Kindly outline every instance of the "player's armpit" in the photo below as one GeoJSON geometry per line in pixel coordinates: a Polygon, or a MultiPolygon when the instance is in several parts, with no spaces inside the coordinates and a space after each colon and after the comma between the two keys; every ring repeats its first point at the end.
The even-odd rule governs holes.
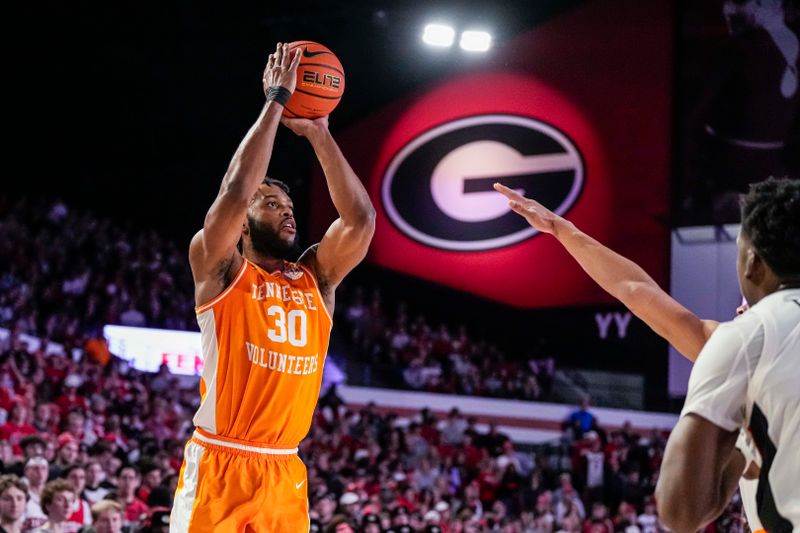
{"type": "Polygon", "coordinates": [[[345,224],[341,218],[334,221],[320,242],[303,254],[301,261],[311,266],[317,276],[323,296],[327,298],[335,289],[347,274],[361,262],[365,257],[375,229],[374,213],[367,212],[362,220],[353,223],[345,224]]]}
{"type": "Polygon", "coordinates": [[[189,249],[189,260],[195,284],[195,300],[197,305],[203,305],[219,295],[228,285],[236,272],[242,266],[243,259],[235,245],[222,253],[209,253],[207,246],[207,241],[204,237],[205,230],[199,230],[192,239],[189,249]]]}

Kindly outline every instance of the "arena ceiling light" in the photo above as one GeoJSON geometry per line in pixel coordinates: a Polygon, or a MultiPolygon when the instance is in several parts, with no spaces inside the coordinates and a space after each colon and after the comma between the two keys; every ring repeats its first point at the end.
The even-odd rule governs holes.
{"type": "Polygon", "coordinates": [[[464,51],[479,52],[485,52],[489,50],[491,46],[492,36],[488,32],[482,31],[469,30],[463,32],[460,38],[459,45],[464,51]]]}
{"type": "Polygon", "coordinates": [[[449,47],[453,45],[455,38],[455,31],[453,27],[442,24],[427,24],[424,29],[422,39],[427,45],[442,47],[449,47]]]}

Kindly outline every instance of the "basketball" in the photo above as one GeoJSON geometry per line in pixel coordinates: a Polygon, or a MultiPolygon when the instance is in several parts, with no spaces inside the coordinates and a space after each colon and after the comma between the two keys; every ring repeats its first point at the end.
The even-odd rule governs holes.
{"type": "Polygon", "coordinates": [[[297,83],[295,91],[285,107],[283,115],[289,118],[307,118],[312,119],[330,114],[339,103],[343,94],[345,85],[345,79],[342,65],[334,53],[323,45],[310,41],[297,41],[289,44],[292,56],[298,47],[302,49],[303,56],[299,65],[297,73],[297,83]]]}

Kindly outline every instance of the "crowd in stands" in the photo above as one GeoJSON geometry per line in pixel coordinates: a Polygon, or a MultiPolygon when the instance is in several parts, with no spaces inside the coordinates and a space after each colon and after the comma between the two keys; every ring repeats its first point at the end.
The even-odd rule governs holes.
{"type": "MultiPolygon", "coordinates": [[[[656,432],[641,436],[629,428],[605,433],[585,408],[566,421],[562,440],[530,450],[521,450],[495,426],[483,428],[454,409],[441,421],[424,409],[413,421],[379,413],[373,405],[358,411],[349,410],[331,387],[321,398],[314,424],[299,450],[307,466],[312,532],[476,532],[531,533],[535,532],[646,533],[660,531],[652,496],[667,435],[656,432]]],[[[28,352],[17,347],[4,351],[0,359],[2,391],[0,443],[0,526],[8,532],[15,531],[163,531],[178,479],[184,444],[192,429],[191,418],[200,398],[195,388],[184,388],[165,370],[155,374],[141,374],[114,357],[104,367],[95,362],[28,352]]],[[[741,521],[736,503],[709,531],[740,531],[741,521]]]]}
{"type": "Polygon", "coordinates": [[[116,324],[186,330],[197,328],[194,316],[193,288],[186,253],[172,242],[162,238],[154,231],[139,232],[83,212],[70,209],[63,202],[22,200],[14,203],[0,200],[0,327],[45,338],[60,343],[79,346],[87,336],[95,335],[106,324],[116,324]]]}
{"type": "Polygon", "coordinates": [[[349,329],[348,355],[368,371],[368,376],[356,375],[366,385],[377,384],[433,392],[534,400],[549,399],[551,395],[555,366],[553,357],[525,358],[504,353],[496,344],[471,338],[467,326],[461,325],[453,332],[445,323],[435,327],[421,314],[412,317],[406,305],[401,301],[392,317],[388,313],[380,292],[375,289],[368,299],[363,288],[357,286],[342,307],[337,327],[349,329]]]}
{"type": "Polygon", "coordinates": [[[163,366],[160,373],[146,375],[129,368],[126,362],[113,357],[104,366],[86,357],[75,360],[71,357],[45,354],[44,349],[29,351],[18,341],[0,355],[0,470],[0,488],[5,487],[18,496],[17,489],[25,494],[25,510],[18,524],[13,519],[17,510],[0,491],[0,528],[6,531],[76,532],[94,523],[96,531],[164,531],[181,464],[184,444],[192,427],[191,418],[200,401],[196,387],[183,388],[163,366]]]}
{"type": "MultiPolygon", "coordinates": [[[[535,532],[648,533],[660,530],[652,496],[667,436],[658,432],[640,436],[629,428],[606,433],[584,407],[566,421],[562,440],[524,452],[494,426],[485,429],[453,409],[445,419],[438,420],[425,409],[414,420],[403,420],[369,406],[359,411],[349,410],[332,388],[322,396],[312,430],[299,449],[308,471],[312,532],[476,532],[531,533],[535,532]]],[[[200,398],[195,388],[184,388],[167,372],[140,374],[115,357],[104,367],[95,362],[28,352],[16,346],[1,355],[0,462],[0,526],[7,531],[69,531],[113,531],[163,531],[176,486],[185,442],[192,429],[191,418],[200,398]],[[8,529],[17,512],[19,529],[8,529]],[[16,499],[25,499],[22,511],[16,499]]],[[[735,502],[724,516],[707,531],[739,531],[742,522],[735,502]]]]}
{"type": "MultiPolygon", "coordinates": [[[[153,231],[137,232],[55,202],[23,200],[15,203],[0,200],[0,326],[14,332],[35,335],[71,347],[84,347],[87,341],[99,337],[105,323],[196,331],[192,281],[185,252],[153,231]]],[[[467,326],[461,325],[453,332],[445,323],[434,328],[423,315],[412,316],[403,303],[390,318],[377,290],[366,300],[363,289],[355,286],[350,293],[338,295],[343,304],[337,307],[337,326],[332,334],[346,336],[348,355],[364,371],[355,377],[362,383],[429,391],[533,400],[550,398],[555,367],[553,358],[523,358],[516,354],[506,354],[493,343],[471,338],[467,326]]]]}
{"type": "MultiPolygon", "coordinates": [[[[301,448],[308,467],[312,512],[312,531],[348,532],[541,533],[564,532],[587,533],[650,533],[664,531],[658,519],[653,494],[667,435],[657,431],[640,435],[627,425],[617,432],[604,431],[584,405],[565,421],[561,440],[522,451],[494,425],[481,428],[454,408],[445,419],[437,419],[424,409],[414,420],[401,422],[394,414],[381,415],[374,405],[357,412],[346,409],[332,391],[321,399],[318,420],[301,448]]],[[[740,502],[735,499],[720,519],[706,528],[707,532],[741,532],[743,527],[740,502]]]]}
{"type": "MultiPolygon", "coordinates": [[[[191,418],[200,401],[196,383],[181,383],[164,368],[156,374],[142,374],[91,344],[103,323],[116,323],[182,329],[194,328],[191,282],[183,253],[154,234],[138,234],[53,203],[0,203],[0,326],[11,330],[0,358],[0,533],[166,531],[185,443],[193,428],[191,418]],[[47,341],[33,348],[20,341],[24,333],[63,343],[67,355],[47,354],[47,341]]],[[[485,428],[454,410],[442,421],[424,410],[410,422],[371,407],[351,412],[332,389],[322,396],[315,421],[299,452],[308,467],[311,531],[331,532],[398,533],[534,532],[649,533],[661,530],[652,498],[666,436],[658,433],[639,435],[629,428],[606,433],[584,408],[566,422],[562,440],[523,451],[494,426],[485,428]]],[[[491,345],[470,339],[467,329],[432,328],[424,318],[411,319],[402,304],[390,320],[377,294],[368,302],[357,288],[340,312],[359,360],[389,360],[407,386],[422,390],[535,399],[546,395],[552,376],[552,361],[537,360],[515,363],[491,345]]],[[[708,531],[741,531],[740,511],[736,502],[708,531]]]]}

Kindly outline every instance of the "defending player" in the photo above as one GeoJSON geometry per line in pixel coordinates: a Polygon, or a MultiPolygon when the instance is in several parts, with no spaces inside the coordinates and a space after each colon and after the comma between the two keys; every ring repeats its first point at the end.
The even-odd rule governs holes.
{"type": "Polygon", "coordinates": [[[302,50],[289,57],[289,46],[280,44],[270,57],[262,79],[268,102],[236,151],[201,230],[192,239],[190,253],[204,361],[201,389],[202,402],[194,419],[197,429],[187,446],[169,529],[175,532],[236,531],[293,532],[308,531],[309,525],[305,466],[296,455],[299,441],[307,434],[318,397],[331,326],[336,286],[365,256],[374,231],[374,210],[366,192],[327,130],[327,118],[282,120],[284,125],[309,140],[324,171],[333,203],[340,214],[319,243],[308,249],[295,264],[286,260],[295,248],[297,232],[289,190],[282,182],[265,177],[283,107],[295,88],[297,70],[302,50]]]}
{"type": "MultiPolygon", "coordinates": [[[[526,218],[536,230],[554,235],[581,266],[602,288],[621,301],[637,316],[690,360],[695,361],[706,342],[720,323],[714,321],[702,320],[669,296],[639,266],[609,249],[576,228],[573,224],[549,211],[537,202],[526,198],[497,183],[494,188],[509,198],[511,209],[526,218]]],[[[751,530],[761,530],[759,519],[761,504],[756,502],[756,482],[742,480],[741,488],[751,530]]],[[[741,437],[737,446],[757,464],[747,467],[747,473],[757,475],[760,464],[759,454],[751,451],[752,446],[741,437]]],[[[780,180],[790,195],[797,195],[798,181],[780,180]]],[[[737,456],[736,463],[740,462],[744,471],[744,460],[737,456]]]]}

